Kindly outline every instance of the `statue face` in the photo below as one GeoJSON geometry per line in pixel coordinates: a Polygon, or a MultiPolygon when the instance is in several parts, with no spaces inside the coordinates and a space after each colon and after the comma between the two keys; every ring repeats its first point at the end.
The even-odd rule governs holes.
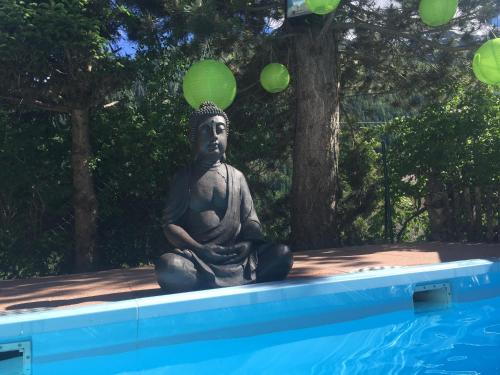
{"type": "Polygon", "coordinates": [[[206,159],[215,161],[221,159],[225,152],[227,145],[227,134],[226,123],[224,117],[217,115],[208,118],[198,126],[196,150],[197,158],[206,159]]]}

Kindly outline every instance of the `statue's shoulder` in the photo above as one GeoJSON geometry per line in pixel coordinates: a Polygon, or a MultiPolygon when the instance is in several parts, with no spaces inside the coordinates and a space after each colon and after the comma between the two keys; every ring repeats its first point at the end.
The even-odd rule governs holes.
{"type": "Polygon", "coordinates": [[[234,167],[228,164],[226,164],[227,168],[231,171],[236,178],[243,179],[245,178],[244,174],[241,171],[234,167]]]}

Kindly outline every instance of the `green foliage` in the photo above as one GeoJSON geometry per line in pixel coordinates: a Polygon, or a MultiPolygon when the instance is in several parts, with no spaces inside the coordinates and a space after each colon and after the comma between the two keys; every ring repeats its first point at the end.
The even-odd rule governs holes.
{"type": "Polygon", "coordinates": [[[72,157],[74,190],[74,208],[79,214],[75,216],[75,269],[86,270],[92,266],[94,244],[95,222],[94,217],[98,212],[95,202],[94,188],[89,169],[95,168],[94,163],[88,160],[91,154],[87,141],[89,110],[102,105],[105,97],[126,81],[125,59],[115,55],[112,49],[114,41],[120,37],[124,21],[132,15],[122,6],[114,2],[95,0],[26,1],[6,0],[0,4],[0,66],[0,99],[16,106],[27,106],[72,115],[73,128],[72,157]]]}
{"type": "MultiPolygon", "coordinates": [[[[101,35],[101,21],[96,17],[96,5],[88,1],[72,1],[28,2],[12,0],[2,2],[1,10],[4,22],[2,26],[3,51],[18,54],[24,49],[31,48],[33,52],[33,63],[38,65],[33,67],[39,68],[47,63],[55,46],[70,48],[82,48],[90,59],[98,59],[107,53],[103,47],[107,40],[105,36],[101,35]]],[[[38,69],[34,69],[36,73],[41,73],[38,69]]]]}
{"type": "Polygon", "coordinates": [[[136,266],[150,261],[164,251],[166,243],[161,227],[161,218],[170,179],[178,168],[190,160],[189,145],[187,141],[187,117],[191,110],[179,93],[182,82],[176,70],[187,63],[183,56],[173,53],[168,57],[151,60],[147,55],[138,57],[136,62],[140,68],[141,76],[130,89],[121,94],[120,103],[116,106],[96,114],[93,127],[96,162],[95,178],[100,210],[98,246],[101,250],[104,267],[136,266]]]}
{"type": "Polygon", "coordinates": [[[0,278],[19,277],[38,275],[56,274],[66,271],[65,262],[71,251],[72,223],[70,163],[69,152],[69,127],[64,116],[55,116],[41,111],[2,111],[0,118],[0,165],[5,166],[0,169],[0,278]]]}
{"type": "MultiPolygon", "coordinates": [[[[159,225],[169,180],[179,166],[185,164],[190,156],[187,140],[187,114],[190,110],[179,93],[181,77],[176,70],[187,64],[183,56],[172,53],[167,59],[155,58],[145,55],[137,58],[136,63],[142,75],[125,90],[109,99],[120,102],[114,106],[94,112],[92,122],[94,157],[91,161],[99,203],[99,220],[98,245],[102,254],[102,267],[132,266],[148,262],[165,248],[165,240],[159,225]]],[[[72,189],[70,158],[70,128],[67,115],[51,115],[41,111],[4,111],[0,119],[2,142],[0,150],[1,164],[10,166],[0,170],[0,265],[0,277],[20,277],[68,272],[73,244],[72,189]]]]}
{"type": "MultiPolygon", "coordinates": [[[[182,77],[191,64],[201,58],[223,58],[237,77],[238,94],[228,113],[231,120],[228,161],[247,176],[266,235],[278,241],[290,235],[290,200],[294,125],[293,96],[297,78],[291,75],[291,87],[280,94],[267,94],[258,84],[259,71],[270,62],[281,61],[293,72],[290,35],[304,30],[287,25],[270,34],[265,18],[283,16],[282,0],[263,1],[260,5],[246,1],[141,1],[116,2],[81,0],[34,1],[4,0],[0,5],[0,94],[16,100],[23,98],[58,110],[70,107],[93,107],[91,126],[94,157],[91,162],[99,203],[98,245],[102,253],[102,267],[133,266],[149,262],[164,250],[165,240],[160,227],[161,213],[171,176],[190,159],[186,119],[191,110],[182,97],[182,77]],[[119,58],[114,50],[123,30],[143,48],[134,59],[119,58]],[[119,103],[102,110],[103,99],[119,103]]],[[[385,121],[396,115],[412,115],[430,96],[438,102],[453,93],[445,105],[434,105],[415,116],[398,118],[387,128],[344,126],[341,134],[339,228],[344,245],[382,241],[384,213],[380,140],[384,134],[390,135],[389,160],[396,231],[424,204],[426,178],[436,170],[446,184],[498,186],[500,175],[499,99],[489,90],[466,83],[457,89],[429,90],[429,82],[455,81],[472,56],[462,52],[463,46],[443,37],[442,30],[429,31],[415,17],[419,1],[402,2],[402,9],[375,10],[371,0],[341,3],[332,23],[340,44],[341,90],[354,99],[342,98],[342,114],[350,125],[360,121],[385,121]],[[360,99],[359,93],[389,92],[383,100],[360,99]]],[[[0,162],[9,168],[0,168],[0,278],[63,273],[69,270],[73,228],[70,159],[70,131],[67,117],[17,108],[0,112],[0,162]]],[[[420,240],[428,234],[427,216],[422,215],[411,221],[403,234],[402,240],[420,240]]],[[[482,20],[495,9],[495,1],[473,0],[460,4],[463,13],[479,12],[482,20]]],[[[473,30],[463,17],[452,22],[463,31],[459,43],[471,43],[473,30]]],[[[311,16],[306,21],[324,24],[325,18],[311,16]]]]}
{"type": "Polygon", "coordinates": [[[410,196],[393,194],[392,206],[393,216],[392,216],[396,231],[395,235],[400,234],[399,238],[395,238],[400,242],[412,242],[423,241],[429,238],[429,218],[426,211],[416,217],[412,218],[415,213],[422,207],[422,200],[410,196]],[[408,221],[407,227],[403,230],[402,224],[408,221]]]}
{"type": "Polygon", "coordinates": [[[343,244],[348,245],[360,244],[368,242],[376,242],[383,238],[383,221],[377,214],[377,207],[383,198],[382,181],[381,155],[379,151],[380,141],[380,135],[377,127],[359,128],[352,127],[348,131],[342,132],[341,145],[340,178],[340,187],[342,191],[339,202],[339,229],[343,244]]]}
{"type": "Polygon", "coordinates": [[[453,97],[443,105],[437,104],[429,107],[416,116],[409,118],[396,118],[386,131],[393,136],[391,163],[395,177],[394,184],[396,188],[413,195],[418,191],[422,191],[427,177],[433,172],[439,173],[445,183],[459,181],[464,184],[485,186],[499,183],[500,171],[500,98],[494,94],[493,90],[479,85],[471,85],[468,81],[455,90],[453,97]],[[416,176],[416,184],[411,184],[400,180],[406,176],[416,176]]]}
{"type": "MultiPolygon", "coordinates": [[[[119,103],[109,108],[96,111],[91,119],[92,126],[94,157],[91,161],[99,204],[98,244],[102,257],[102,267],[128,267],[149,263],[165,250],[166,242],[161,229],[161,217],[170,181],[176,170],[190,161],[191,157],[188,140],[188,114],[192,111],[182,97],[182,70],[189,68],[190,60],[179,51],[172,51],[167,55],[142,54],[136,57],[135,63],[140,75],[129,87],[108,99],[119,103]]],[[[15,209],[14,218],[8,222],[6,217],[1,217],[6,229],[1,231],[0,256],[2,267],[0,277],[23,277],[37,274],[42,275],[68,272],[72,245],[72,223],[69,136],[68,117],[33,111],[20,116],[17,112],[6,112],[1,122],[7,134],[1,156],[3,164],[13,168],[3,169],[0,181],[0,191],[11,194],[2,200],[2,213],[8,207],[15,209]],[[24,205],[35,206],[38,198],[45,203],[37,213],[39,229],[29,236],[25,235],[27,228],[33,225],[33,214],[28,215],[24,205]],[[45,187],[38,194],[32,195],[32,185],[45,187]]],[[[291,182],[290,139],[291,126],[287,113],[288,95],[271,96],[256,85],[254,91],[247,91],[230,113],[231,127],[228,155],[229,162],[245,173],[251,187],[257,209],[267,235],[273,239],[283,239],[289,235],[289,194],[291,182]]]]}
{"type": "Polygon", "coordinates": [[[77,0],[34,1],[4,0],[0,5],[0,63],[3,67],[0,71],[0,87],[3,98],[18,99],[18,103],[36,104],[40,107],[62,111],[66,108],[84,107],[98,103],[109,90],[119,84],[124,67],[125,60],[115,55],[112,50],[112,42],[121,36],[119,31],[128,15],[125,8],[106,1],[77,0]]]}
{"type": "Polygon", "coordinates": [[[275,241],[288,239],[290,232],[290,198],[292,171],[292,158],[291,153],[293,126],[289,106],[291,93],[289,89],[279,94],[271,94],[265,91],[258,83],[258,78],[262,63],[258,60],[267,58],[261,54],[257,54],[254,61],[246,67],[239,78],[244,91],[236,97],[235,103],[227,111],[231,121],[229,144],[228,162],[243,172],[247,179],[254,198],[255,206],[266,235],[275,241]]]}
{"type": "MultiPolygon", "coordinates": [[[[382,126],[370,125],[368,127],[354,128],[342,135],[341,146],[341,186],[342,192],[339,202],[339,230],[341,234],[342,245],[347,246],[371,243],[382,243],[391,239],[385,237],[385,189],[383,171],[383,152],[381,147],[384,129],[382,126]]],[[[389,193],[392,222],[397,235],[401,229],[404,222],[421,207],[421,200],[394,190],[389,180],[389,193]]],[[[425,239],[428,232],[428,220],[425,212],[410,221],[402,232],[399,241],[413,242],[425,239]]],[[[388,152],[390,156],[394,151],[389,149],[388,152]]]]}
{"type": "MultiPolygon", "coordinates": [[[[466,79],[452,88],[445,88],[450,94],[447,101],[429,106],[416,116],[397,118],[385,129],[392,139],[389,162],[391,170],[391,186],[396,204],[396,212],[406,212],[398,218],[399,226],[425,205],[429,206],[429,201],[436,192],[429,191],[428,181],[432,178],[440,184],[440,196],[445,197],[443,209],[450,210],[449,205],[454,204],[453,218],[446,217],[447,230],[454,233],[455,239],[462,239],[462,222],[469,227],[473,225],[470,221],[472,216],[469,212],[494,209],[488,195],[485,202],[476,202],[462,201],[470,198],[464,196],[464,189],[478,188],[483,192],[492,194],[498,190],[500,179],[500,98],[490,88],[472,83],[466,79]],[[412,205],[406,204],[406,198],[412,198],[412,205]],[[413,206],[411,210],[404,208],[413,206]],[[451,193],[455,194],[452,200],[451,193]]],[[[413,225],[419,225],[417,239],[431,233],[421,225],[423,219],[421,215],[413,225]]],[[[469,240],[477,239],[482,235],[468,228],[469,240]]],[[[475,220],[479,223],[484,219],[480,217],[475,220]]]]}

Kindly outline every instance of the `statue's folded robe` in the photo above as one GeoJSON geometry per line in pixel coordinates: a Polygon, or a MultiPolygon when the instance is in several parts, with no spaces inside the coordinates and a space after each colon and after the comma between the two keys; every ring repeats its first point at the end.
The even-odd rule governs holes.
{"type": "MultiPolygon", "coordinates": [[[[254,248],[249,256],[241,262],[220,265],[208,263],[200,258],[192,251],[188,249],[173,249],[169,251],[182,256],[193,262],[204,285],[208,288],[241,285],[256,282],[256,274],[258,249],[268,245],[262,238],[262,232],[253,230],[256,223],[260,229],[260,223],[254,208],[250,192],[244,176],[241,172],[226,163],[227,171],[227,208],[223,218],[217,227],[198,233],[188,231],[192,238],[202,244],[214,244],[224,246],[229,246],[242,241],[252,241],[254,248]],[[250,222],[253,222],[252,229],[246,230],[250,222]]],[[[183,221],[184,215],[189,208],[190,194],[190,167],[187,167],[176,174],[172,183],[167,205],[164,214],[164,226],[175,224],[185,228],[183,221]]]]}

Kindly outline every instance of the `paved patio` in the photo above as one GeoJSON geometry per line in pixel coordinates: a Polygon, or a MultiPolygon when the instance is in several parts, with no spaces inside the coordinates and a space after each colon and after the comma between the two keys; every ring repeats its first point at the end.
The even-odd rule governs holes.
{"type": "MultiPolygon", "coordinates": [[[[15,280],[0,281],[0,315],[8,313],[21,313],[27,310],[55,308],[64,308],[157,295],[162,294],[156,283],[152,267],[137,268],[105,271],[72,275],[15,280]]],[[[295,263],[290,278],[327,276],[370,269],[370,267],[419,265],[469,259],[485,259],[500,258],[500,244],[464,244],[432,242],[428,243],[383,245],[372,245],[300,252],[294,254],[295,263]]]]}

